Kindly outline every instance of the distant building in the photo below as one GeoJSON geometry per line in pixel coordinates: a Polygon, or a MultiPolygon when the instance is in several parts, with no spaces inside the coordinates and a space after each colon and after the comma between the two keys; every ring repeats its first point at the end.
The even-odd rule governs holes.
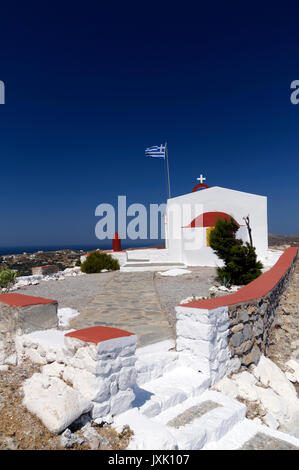
{"type": "Polygon", "coordinates": [[[35,275],[47,275],[59,272],[59,267],[55,265],[43,265],[45,266],[32,267],[32,274],[35,275]]]}

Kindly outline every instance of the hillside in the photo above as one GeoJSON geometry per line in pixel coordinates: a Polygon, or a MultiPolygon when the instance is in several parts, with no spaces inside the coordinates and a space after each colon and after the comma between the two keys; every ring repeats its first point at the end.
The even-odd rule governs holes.
{"type": "Polygon", "coordinates": [[[299,234],[295,235],[285,235],[275,234],[269,233],[268,238],[269,247],[270,246],[279,246],[286,245],[295,246],[299,246],[299,234]]]}

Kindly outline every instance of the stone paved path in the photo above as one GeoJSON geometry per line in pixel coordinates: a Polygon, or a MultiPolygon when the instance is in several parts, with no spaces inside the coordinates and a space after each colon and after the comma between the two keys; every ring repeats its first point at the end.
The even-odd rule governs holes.
{"type": "Polygon", "coordinates": [[[239,450],[299,450],[298,448],[290,443],[272,437],[259,432],[251,439],[244,444],[239,450]]]}
{"type": "Polygon", "coordinates": [[[99,325],[109,326],[127,330],[138,335],[138,346],[143,346],[173,337],[173,333],[158,299],[156,293],[153,281],[154,272],[127,273],[115,272],[113,277],[109,279],[103,289],[81,309],[80,316],[74,318],[70,325],[70,328],[79,329],[99,325]]]}

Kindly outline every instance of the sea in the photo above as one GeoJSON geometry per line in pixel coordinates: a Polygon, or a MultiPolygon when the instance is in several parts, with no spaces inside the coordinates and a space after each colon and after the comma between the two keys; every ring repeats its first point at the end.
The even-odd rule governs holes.
{"type": "MultiPolygon", "coordinates": [[[[13,254],[34,253],[40,251],[44,252],[53,251],[63,250],[67,249],[72,250],[81,250],[86,252],[98,249],[106,250],[112,249],[112,243],[110,240],[107,242],[100,242],[96,244],[80,244],[73,245],[71,244],[51,245],[43,246],[45,245],[23,246],[10,246],[0,247],[0,256],[13,254]]],[[[128,240],[122,241],[121,248],[123,249],[132,248],[136,247],[136,248],[153,246],[159,244],[159,240],[154,241],[153,240],[151,244],[148,240],[128,240]]]]}

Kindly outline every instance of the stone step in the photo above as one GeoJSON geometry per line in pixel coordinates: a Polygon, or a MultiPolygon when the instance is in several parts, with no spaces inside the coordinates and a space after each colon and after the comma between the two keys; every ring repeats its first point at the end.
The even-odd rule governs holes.
{"type": "Polygon", "coordinates": [[[129,260],[122,266],[125,267],[138,267],[155,266],[159,267],[164,266],[170,267],[168,266],[175,267],[185,267],[185,264],[183,263],[171,262],[144,262],[144,260],[129,260]]]}
{"type": "Polygon", "coordinates": [[[139,258],[141,259],[135,258],[127,258],[127,263],[134,262],[138,262],[142,263],[147,262],[145,263],[150,262],[150,259],[143,259],[139,258]]]}
{"type": "Polygon", "coordinates": [[[147,417],[154,417],[171,407],[173,407],[187,400],[188,398],[198,396],[206,390],[207,390],[210,385],[210,378],[207,376],[201,373],[185,367],[177,367],[159,378],[146,383],[136,389],[135,394],[137,397],[135,401],[135,406],[138,406],[140,412],[147,417]]]}
{"type": "Polygon", "coordinates": [[[202,449],[205,450],[284,450],[299,450],[299,439],[289,434],[272,429],[262,424],[258,424],[251,420],[245,418],[237,424],[219,440],[207,442],[202,449]]]}
{"type": "Polygon", "coordinates": [[[210,391],[206,391],[199,397],[189,399],[183,403],[167,410],[154,417],[154,421],[162,425],[166,426],[168,432],[171,432],[177,443],[179,449],[192,450],[198,450],[208,443],[217,441],[230,431],[239,423],[244,419],[246,412],[246,406],[235,400],[233,400],[218,392],[210,391]]]}
{"type": "Polygon", "coordinates": [[[120,271],[128,272],[132,271],[136,272],[137,271],[156,271],[172,269],[184,269],[188,267],[184,264],[182,263],[160,262],[147,262],[149,263],[140,262],[140,264],[137,260],[133,262],[127,262],[123,265],[121,266],[120,271]]]}
{"type": "MultiPolygon", "coordinates": [[[[178,404],[167,408],[152,416],[148,415],[149,408],[145,409],[135,407],[115,417],[116,430],[126,424],[130,426],[134,433],[129,449],[156,450],[198,450],[211,447],[217,449],[217,440],[224,441],[226,434],[232,432],[235,426],[239,426],[245,419],[246,409],[245,405],[229,398],[219,392],[207,391],[198,396],[189,398],[178,404]]],[[[156,389],[157,383],[147,389],[156,389]]],[[[161,401],[164,401],[165,397],[160,396],[161,401]]],[[[150,401],[154,399],[148,395],[150,401]]]]}

